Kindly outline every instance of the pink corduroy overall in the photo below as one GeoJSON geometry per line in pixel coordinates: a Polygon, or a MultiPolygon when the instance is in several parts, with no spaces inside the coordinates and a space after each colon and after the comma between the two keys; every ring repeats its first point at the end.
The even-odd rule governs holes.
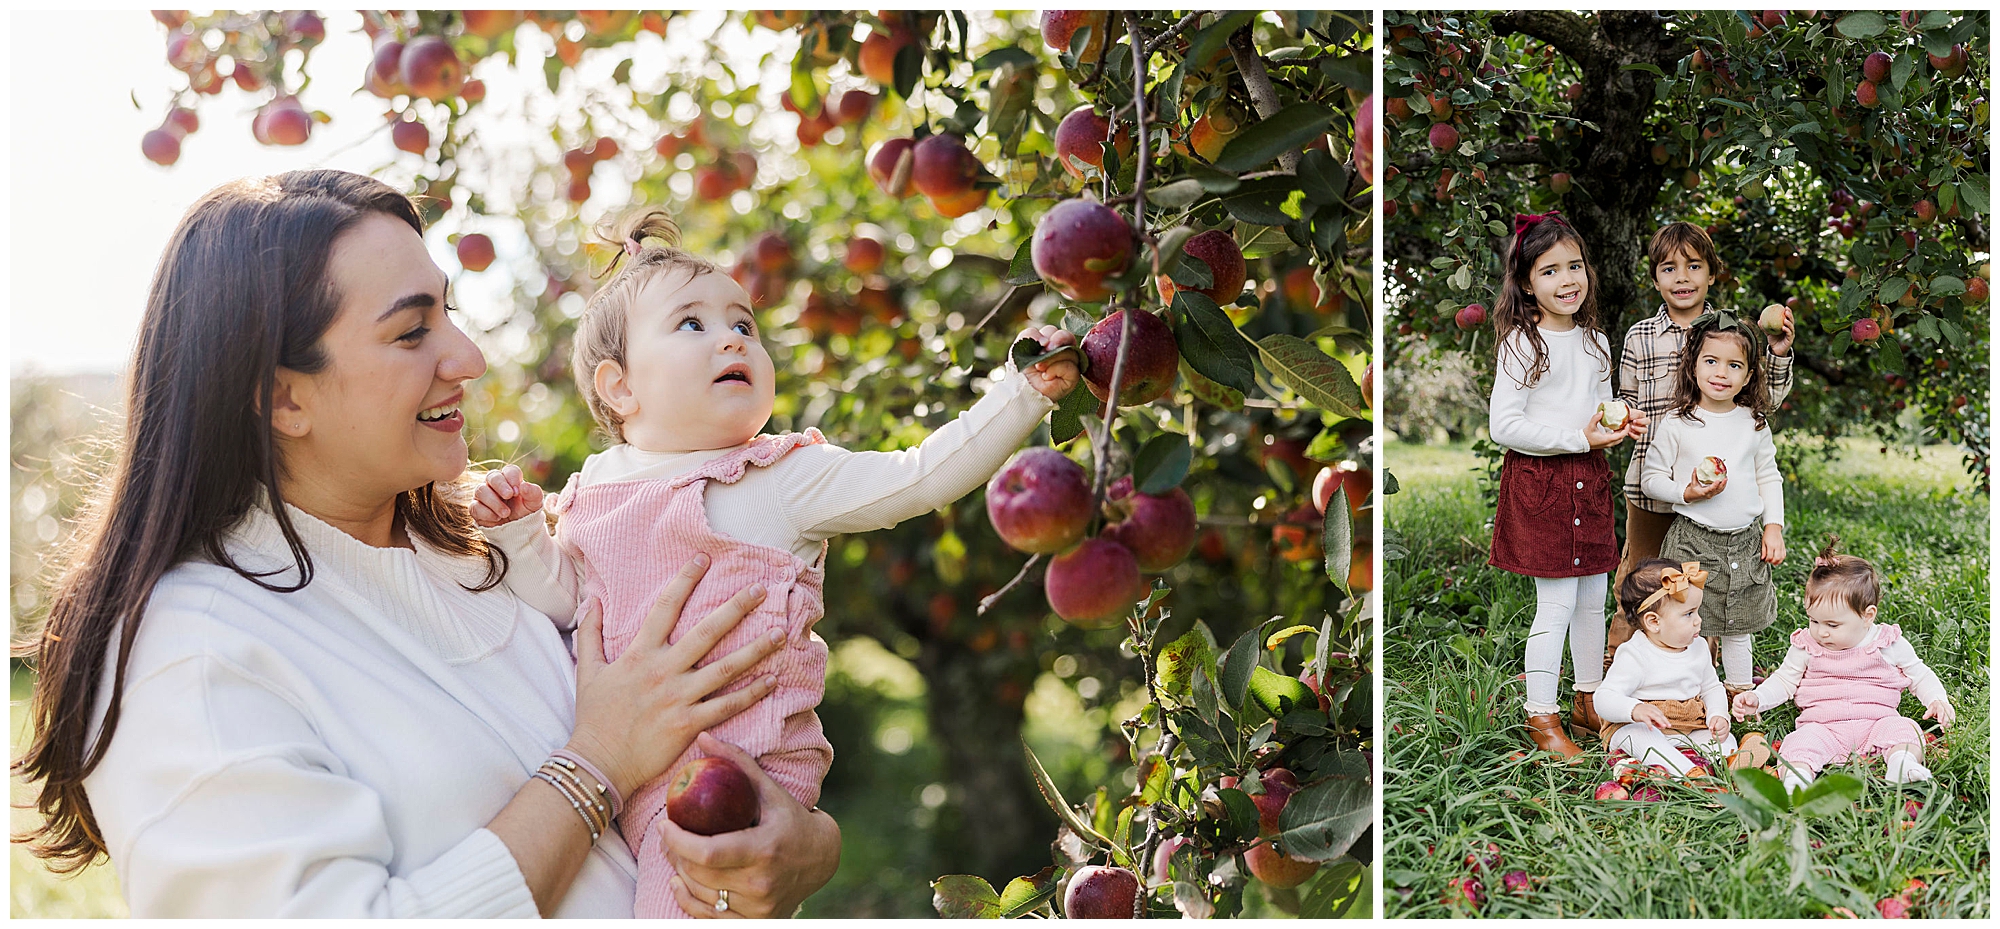
{"type": "Polygon", "coordinates": [[[1785,762],[1815,773],[1829,763],[1846,761],[1852,755],[1879,753],[1894,746],[1924,741],[1917,723],[1897,713],[1903,691],[1911,685],[1908,677],[1879,653],[1901,639],[1899,626],[1882,624],[1873,643],[1842,650],[1828,650],[1815,643],[1805,629],[1793,632],[1790,642],[1808,653],[1806,670],[1793,699],[1801,710],[1795,730],[1781,741],[1779,755],[1785,762]]]}
{"type": "MultiPolygon", "coordinates": [[[[606,660],[615,660],[631,642],[663,589],[693,555],[705,552],[713,561],[668,638],[674,642],[747,585],[763,584],[768,597],[712,650],[723,656],[762,637],[774,626],[786,630],[787,644],[724,690],[737,690],[769,673],[777,678],[774,693],[710,732],[758,759],[759,766],[803,805],[814,806],[833,754],[814,710],[824,695],[828,647],[811,629],[823,615],[824,555],[810,564],[790,551],[740,541],[720,534],[708,522],[703,499],[708,481],[738,482],[752,465],[769,466],[797,447],[826,442],[816,429],[803,434],[761,435],[744,447],[671,479],[648,479],[568,486],[549,507],[559,515],[556,536],[560,548],[583,563],[578,620],[595,604],[601,606],[606,660]]],[[[704,754],[691,746],[666,772],[628,797],[620,819],[621,830],[640,869],[634,915],[640,918],[685,918],[669,887],[674,871],[663,853],[653,822],[664,810],[671,774],[704,754]]]]}

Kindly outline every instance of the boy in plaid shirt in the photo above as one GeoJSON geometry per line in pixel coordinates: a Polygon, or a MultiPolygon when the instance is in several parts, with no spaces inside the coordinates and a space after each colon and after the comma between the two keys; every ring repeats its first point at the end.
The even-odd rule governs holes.
{"type": "MultiPolygon", "coordinates": [[[[1708,290],[1720,263],[1713,242],[1701,226],[1677,221],[1658,230],[1648,247],[1650,275],[1664,301],[1655,315],[1631,325],[1625,336],[1618,380],[1618,396],[1650,420],[1659,420],[1674,402],[1674,379],[1690,325],[1707,307],[1708,290]]],[[[1671,504],[1648,498],[1640,488],[1640,476],[1651,439],[1650,431],[1636,441],[1625,479],[1626,539],[1613,590],[1641,562],[1657,557],[1665,534],[1675,515],[1671,504]]],[[[1793,314],[1788,308],[1776,306],[1783,314],[1783,332],[1769,337],[1765,360],[1769,389],[1768,409],[1777,410],[1793,385],[1793,314]]],[[[1607,635],[1607,657],[1632,635],[1632,628],[1622,609],[1612,619],[1607,635]]]]}

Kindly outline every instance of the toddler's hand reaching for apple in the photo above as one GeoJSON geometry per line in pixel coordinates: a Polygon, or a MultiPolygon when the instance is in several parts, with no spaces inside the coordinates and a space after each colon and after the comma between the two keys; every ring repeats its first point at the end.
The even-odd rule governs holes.
{"type": "MultiPolygon", "coordinates": [[[[1050,400],[1060,400],[1077,387],[1081,377],[1079,367],[1074,357],[1067,355],[1038,363],[1023,371],[1030,385],[1050,400]]],[[[1027,328],[1015,339],[1034,339],[1047,350],[1076,345],[1076,339],[1073,333],[1054,325],[1027,328]]]]}
{"type": "Polygon", "coordinates": [[[1645,724],[1662,731],[1671,728],[1671,723],[1663,710],[1649,703],[1642,703],[1635,706],[1631,714],[1634,722],[1645,724]]]}
{"type": "Polygon", "coordinates": [[[1936,718],[1941,726],[1948,728],[1955,722],[1955,711],[1947,699],[1940,699],[1928,705],[1924,718],[1936,718]]]}
{"type": "Polygon", "coordinates": [[[489,528],[501,525],[542,510],[543,491],[538,485],[524,480],[520,468],[509,464],[498,471],[489,472],[484,483],[477,487],[470,511],[477,525],[489,528]]]}
{"type": "Polygon", "coordinates": [[[1732,710],[1736,718],[1740,720],[1747,719],[1754,715],[1758,715],[1758,709],[1760,701],[1754,691],[1746,691],[1735,695],[1732,704],[1732,710]]]}

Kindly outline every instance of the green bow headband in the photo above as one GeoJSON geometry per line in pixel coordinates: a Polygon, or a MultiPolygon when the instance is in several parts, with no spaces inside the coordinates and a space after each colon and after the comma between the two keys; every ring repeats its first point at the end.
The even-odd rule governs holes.
{"type": "Polygon", "coordinates": [[[1713,329],[1720,330],[1746,328],[1742,321],[1734,314],[1726,310],[1713,310],[1700,315],[1691,323],[1690,328],[1698,327],[1704,324],[1711,324],[1713,329]]]}

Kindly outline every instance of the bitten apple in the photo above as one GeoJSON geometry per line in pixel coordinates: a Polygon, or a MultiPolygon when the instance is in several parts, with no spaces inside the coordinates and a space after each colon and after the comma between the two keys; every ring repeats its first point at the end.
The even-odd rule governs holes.
{"type": "Polygon", "coordinates": [[[1601,403],[1599,407],[1600,421],[1606,429],[1615,430],[1623,428],[1629,416],[1629,408],[1627,404],[1618,400],[1612,400],[1601,403]]]}
{"type": "Polygon", "coordinates": [[[1726,464],[1721,458],[1714,456],[1709,456],[1702,459],[1696,466],[1694,470],[1694,477],[1700,484],[1712,484],[1722,479],[1727,473],[1726,464]]]}

